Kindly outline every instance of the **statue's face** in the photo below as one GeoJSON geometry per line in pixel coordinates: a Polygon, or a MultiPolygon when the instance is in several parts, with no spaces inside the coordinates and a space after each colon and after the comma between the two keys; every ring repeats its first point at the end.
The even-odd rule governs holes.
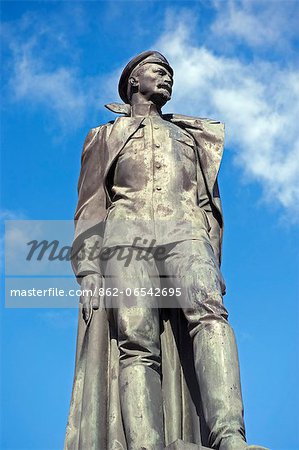
{"type": "Polygon", "coordinates": [[[171,74],[167,69],[167,68],[161,65],[152,63],[148,63],[143,66],[133,78],[137,81],[138,91],[147,101],[153,101],[157,106],[162,107],[171,97],[173,82],[173,78],[171,74]]]}

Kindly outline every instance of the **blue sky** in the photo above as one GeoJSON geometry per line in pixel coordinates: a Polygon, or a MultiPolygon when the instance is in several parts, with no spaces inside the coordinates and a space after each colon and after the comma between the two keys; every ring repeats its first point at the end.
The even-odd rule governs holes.
{"type": "MultiPolygon", "coordinates": [[[[174,97],[165,110],[204,117],[216,118],[226,123],[226,144],[220,179],[226,226],[225,230],[223,269],[228,288],[226,303],[238,339],[248,441],[279,450],[299,449],[298,416],[299,393],[298,274],[299,172],[299,112],[298,37],[299,3],[295,1],[123,1],[104,2],[2,1],[2,83],[1,138],[2,160],[2,219],[71,220],[76,204],[76,189],[82,144],[89,128],[113,119],[113,114],[104,110],[103,103],[118,101],[117,80],[122,67],[132,56],[145,49],[156,49],[163,52],[175,69],[174,97]]],[[[2,368],[1,449],[54,450],[62,448],[71,392],[74,363],[77,313],[76,309],[10,309],[2,307],[1,313],[1,364],[2,368]]]]}

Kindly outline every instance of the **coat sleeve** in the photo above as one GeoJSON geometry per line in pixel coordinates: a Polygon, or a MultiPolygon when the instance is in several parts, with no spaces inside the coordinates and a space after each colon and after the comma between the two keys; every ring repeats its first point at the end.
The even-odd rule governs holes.
{"type": "MultiPolygon", "coordinates": [[[[217,179],[213,191],[213,203],[206,189],[201,189],[199,197],[199,207],[203,209],[207,217],[209,225],[209,235],[215,256],[220,268],[221,262],[222,236],[223,236],[223,220],[221,204],[218,185],[217,179]]],[[[202,183],[203,186],[203,180],[202,183]]]]}
{"type": "Polygon", "coordinates": [[[209,224],[209,234],[214,253],[217,261],[220,267],[221,261],[222,238],[223,232],[223,218],[217,178],[222,157],[224,144],[224,124],[211,119],[202,119],[190,118],[184,122],[188,125],[184,128],[192,135],[195,141],[197,150],[198,162],[197,179],[198,177],[198,202],[199,206],[206,214],[209,224]]]}
{"type": "Polygon", "coordinates": [[[209,234],[216,259],[219,264],[219,268],[221,266],[222,254],[223,225],[223,218],[221,202],[219,191],[218,180],[216,179],[213,191],[213,204],[207,204],[204,208],[208,217],[208,220],[210,225],[210,229],[209,234]],[[216,205],[217,209],[213,206],[216,205]]]}
{"type": "Polygon", "coordinates": [[[78,184],[78,201],[75,216],[75,236],[72,248],[72,263],[73,269],[79,281],[81,277],[91,273],[100,273],[99,255],[102,243],[106,213],[106,196],[104,186],[104,154],[105,138],[106,130],[104,125],[90,130],[85,140],[82,153],[81,162],[81,169],[78,184]]]}

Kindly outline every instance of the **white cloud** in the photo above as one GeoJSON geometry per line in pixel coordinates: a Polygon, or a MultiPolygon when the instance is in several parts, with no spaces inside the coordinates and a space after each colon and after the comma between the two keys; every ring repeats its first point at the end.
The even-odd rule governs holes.
{"type": "Polygon", "coordinates": [[[0,209],[0,221],[13,220],[21,220],[25,218],[25,214],[19,211],[15,211],[6,209],[2,209],[1,211],[0,209]]]}
{"type": "Polygon", "coordinates": [[[19,211],[15,211],[6,209],[2,209],[1,211],[0,209],[0,228],[1,232],[0,241],[0,270],[3,270],[4,268],[5,251],[4,250],[4,225],[5,221],[12,221],[23,220],[25,217],[23,213],[19,211]]]}
{"type": "Polygon", "coordinates": [[[29,55],[23,55],[15,60],[15,75],[13,81],[15,88],[15,94],[17,99],[30,98],[32,102],[45,103],[56,113],[61,121],[66,122],[70,122],[75,120],[81,123],[85,116],[87,102],[84,94],[78,89],[78,85],[75,73],[71,70],[64,67],[58,68],[52,71],[48,71],[38,67],[37,62],[29,55]]]}
{"type": "MultiPolygon", "coordinates": [[[[29,251],[27,243],[31,241],[33,237],[38,240],[42,240],[42,230],[39,221],[31,221],[24,219],[24,217],[16,212],[8,211],[4,211],[4,220],[7,221],[5,225],[5,254],[2,255],[3,259],[5,258],[5,272],[9,275],[22,275],[27,274],[28,264],[25,257],[29,251]]],[[[38,267],[40,270],[40,266],[45,263],[41,261],[38,267]]]]}
{"type": "Polygon", "coordinates": [[[4,23],[2,31],[2,38],[10,53],[10,74],[9,87],[10,99],[14,101],[24,101],[32,107],[42,106],[45,112],[51,112],[54,120],[64,126],[73,128],[81,125],[86,117],[88,110],[95,100],[95,96],[92,92],[96,80],[86,79],[82,77],[76,65],[72,63],[72,57],[76,52],[69,44],[69,37],[56,29],[54,24],[49,25],[34,15],[26,14],[16,23],[4,23]]]}
{"type": "Polygon", "coordinates": [[[5,248],[6,274],[11,275],[48,276],[58,275],[67,277],[72,274],[71,264],[67,257],[73,238],[73,221],[69,220],[62,221],[32,220],[11,220],[6,223],[5,238],[5,248]]]}
{"type": "Polygon", "coordinates": [[[80,86],[77,74],[74,69],[63,67],[64,66],[51,69],[47,69],[43,59],[39,58],[31,45],[22,44],[18,43],[11,46],[13,54],[14,73],[10,83],[16,100],[25,100],[29,101],[31,105],[40,104],[45,106],[50,109],[63,124],[70,124],[74,121],[81,124],[85,117],[87,104],[87,98],[80,86]]]}
{"type": "Polygon", "coordinates": [[[296,36],[298,27],[298,17],[299,11],[298,2],[290,0],[280,1],[240,0],[229,0],[225,3],[214,0],[214,5],[217,12],[216,19],[212,26],[212,30],[213,34],[226,38],[236,38],[254,47],[263,47],[273,45],[274,49],[279,48],[285,51],[288,44],[288,39],[296,36]]]}
{"type": "Polygon", "coordinates": [[[247,180],[258,180],[263,188],[265,198],[274,204],[275,202],[299,213],[299,130],[297,122],[299,115],[299,73],[291,69],[282,69],[274,62],[261,61],[244,63],[236,57],[219,56],[204,46],[197,46],[192,42],[193,32],[189,21],[184,19],[169,21],[167,29],[153,46],[158,49],[167,56],[175,70],[175,80],[174,95],[171,105],[172,111],[207,117],[212,117],[224,121],[226,125],[227,141],[226,146],[233,149],[236,163],[242,168],[247,180]]]}

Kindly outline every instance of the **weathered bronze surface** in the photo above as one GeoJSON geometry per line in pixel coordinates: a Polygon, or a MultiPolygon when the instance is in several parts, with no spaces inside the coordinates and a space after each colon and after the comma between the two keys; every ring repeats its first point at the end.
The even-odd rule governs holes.
{"type": "Polygon", "coordinates": [[[210,450],[209,448],[199,445],[188,443],[187,444],[181,440],[179,440],[181,439],[177,440],[173,443],[166,447],[166,450],[210,450]]]}
{"type": "Polygon", "coordinates": [[[93,292],[81,296],[74,385],[64,450],[129,450],[198,449],[241,450],[250,448],[246,445],[237,350],[233,331],[227,320],[228,314],[223,303],[225,284],[220,271],[223,221],[217,178],[223,150],[224,126],[217,121],[172,114],[163,115],[161,109],[171,97],[174,72],[165,58],[156,51],[139,54],[125,68],[119,81],[119,93],[125,104],[107,104],[109,110],[123,115],[112,122],[92,129],[87,136],[83,149],[76,220],[73,266],[82,288],[93,292]]]}

